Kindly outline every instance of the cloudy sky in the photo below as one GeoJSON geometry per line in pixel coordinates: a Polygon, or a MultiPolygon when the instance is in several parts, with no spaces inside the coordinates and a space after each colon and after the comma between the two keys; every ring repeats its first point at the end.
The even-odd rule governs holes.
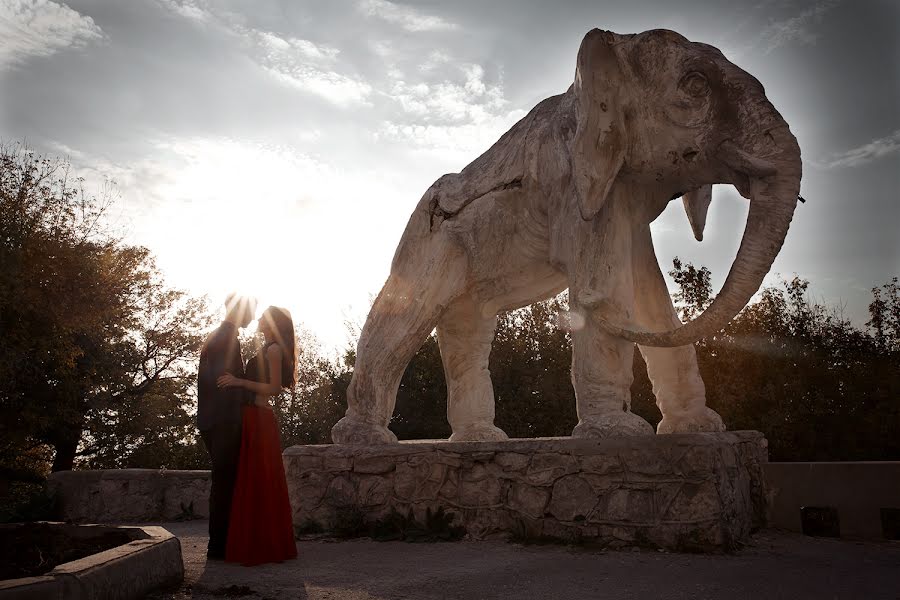
{"type": "MultiPolygon", "coordinates": [[[[67,157],[95,188],[111,177],[123,197],[113,218],[129,241],[150,247],[171,283],[219,301],[230,288],[255,292],[264,302],[285,305],[329,346],[345,343],[344,321],[359,322],[386,277],[393,252],[411,211],[427,187],[440,175],[462,169],[541,99],[565,91],[573,79],[576,50],[584,34],[593,26],[625,33],[665,27],[720,48],[728,58],[757,77],[798,138],[804,156],[804,197],[769,281],[796,273],[811,280],[813,298],[843,307],[845,315],[863,324],[871,288],[900,273],[900,3],[890,0],[759,1],[756,5],[705,0],[644,2],[485,0],[394,2],[386,0],[221,0],[76,1],[0,0],[0,137],[7,142],[25,139],[36,150],[67,157]],[[274,251],[280,264],[268,266],[261,258],[274,251]]],[[[667,271],[674,255],[712,268],[715,286],[721,285],[738,246],[748,205],[730,188],[717,186],[703,243],[695,243],[679,202],[675,202],[652,226],[660,262],[667,271]]]]}

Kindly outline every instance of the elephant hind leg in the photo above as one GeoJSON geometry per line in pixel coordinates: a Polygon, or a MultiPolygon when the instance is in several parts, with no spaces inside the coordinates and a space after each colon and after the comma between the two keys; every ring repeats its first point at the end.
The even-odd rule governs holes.
{"type": "Polygon", "coordinates": [[[348,409],[345,416],[332,428],[332,439],[335,443],[354,444],[375,444],[397,442],[396,437],[387,427],[396,403],[396,394],[403,374],[409,362],[436,325],[443,309],[458,291],[454,287],[455,282],[461,281],[460,262],[450,255],[442,254],[429,260],[420,256],[393,270],[371,309],[359,339],[353,375],[347,393],[348,409]]]}
{"type": "Polygon", "coordinates": [[[488,368],[489,357],[497,320],[496,315],[484,316],[480,307],[466,295],[453,303],[442,317],[436,329],[447,383],[448,397],[448,419],[453,432],[450,441],[495,441],[508,439],[506,434],[494,425],[495,412],[493,387],[488,368]]]}

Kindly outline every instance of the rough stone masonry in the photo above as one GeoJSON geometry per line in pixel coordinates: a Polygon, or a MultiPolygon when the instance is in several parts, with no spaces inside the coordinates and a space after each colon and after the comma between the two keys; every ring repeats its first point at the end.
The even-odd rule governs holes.
{"type": "Polygon", "coordinates": [[[452,511],[471,537],[478,539],[511,536],[597,544],[610,547],[638,546],[697,551],[727,551],[747,540],[751,531],[765,525],[766,497],[763,467],[767,460],[767,441],[756,431],[610,438],[603,440],[552,438],[487,442],[413,441],[392,445],[368,446],[322,445],[289,447],[283,454],[296,527],[316,524],[327,530],[354,511],[365,522],[373,522],[395,509],[403,514],[411,508],[420,520],[427,508],[452,511]]]}

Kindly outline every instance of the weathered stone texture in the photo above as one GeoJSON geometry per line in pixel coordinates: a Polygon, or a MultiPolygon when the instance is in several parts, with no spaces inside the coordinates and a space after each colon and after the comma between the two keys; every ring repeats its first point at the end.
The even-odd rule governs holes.
{"type": "MultiPolygon", "coordinates": [[[[61,564],[42,576],[0,581],[0,600],[64,599],[69,600],[116,600],[145,597],[149,593],[160,588],[171,588],[180,584],[185,576],[180,540],[161,527],[106,527],[52,523],[52,527],[60,529],[73,538],[88,537],[115,529],[128,533],[132,541],[104,551],[61,564]]],[[[0,527],[17,527],[13,524],[0,527]]]]}
{"type": "MultiPolygon", "coordinates": [[[[798,142],[755,78],[708,44],[690,42],[678,33],[660,29],[625,35],[594,29],[584,36],[575,61],[575,79],[566,91],[542,101],[460,172],[444,174],[425,191],[411,216],[391,261],[390,273],[361,330],[347,395],[348,411],[330,432],[334,443],[355,445],[394,444],[398,438],[387,428],[396,403],[396,377],[410,362],[409,348],[419,348],[430,331],[437,328],[448,393],[448,420],[454,441],[501,441],[508,436],[494,424],[495,408],[489,358],[497,311],[520,307],[569,289],[572,347],[572,376],[578,419],[571,437],[595,439],[654,433],[649,423],[630,411],[627,381],[631,381],[633,344],[640,344],[661,416],[656,433],[724,432],[722,418],[708,406],[693,343],[723,328],[754,295],[784,243],[799,196],[802,165],[798,142]],[[681,198],[696,239],[702,240],[714,185],[732,184],[752,206],[731,273],[703,316],[681,324],[654,254],[650,224],[673,199],[681,198]]],[[[541,486],[560,476],[552,470],[537,470],[532,484],[541,486]]],[[[633,466],[666,470],[666,463],[637,461],[633,466]]]]}
{"type": "Polygon", "coordinates": [[[49,487],[56,494],[61,519],[74,522],[111,523],[166,521],[189,518],[208,518],[208,503],[210,484],[210,471],[180,471],[145,469],[122,469],[120,470],[64,471],[51,474],[49,487]]]}
{"type": "Polygon", "coordinates": [[[729,432],[627,437],[599,440],[560,438],[490,442],[415,441],[393,446],[294,446],[284,452],[295,525],[313,520],[328,528],[349,508],[360,512],[363,519],[372,521],[395,509],[405,514],[410,508],[418,517],[441,506],[455,513],[474,539],[511,534],[571,541],[589,541],[611,546],[639,545],[684,550],[727,550],[746,539],[751,530],[765,524],[765,486],[762,469],[767,461],[767,442],[759,432],[729,432]]]}

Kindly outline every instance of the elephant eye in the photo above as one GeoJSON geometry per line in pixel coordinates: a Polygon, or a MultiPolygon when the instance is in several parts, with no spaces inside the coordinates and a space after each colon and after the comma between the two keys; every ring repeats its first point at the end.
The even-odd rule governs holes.
{"type": "Polygon", "coordinates": [[[680,82],[679,86],[684,92],[693,97],[703,97],[709,93],[709,85],[705,76],[698,72],[694,71],[685,75],[680,82]]]}

